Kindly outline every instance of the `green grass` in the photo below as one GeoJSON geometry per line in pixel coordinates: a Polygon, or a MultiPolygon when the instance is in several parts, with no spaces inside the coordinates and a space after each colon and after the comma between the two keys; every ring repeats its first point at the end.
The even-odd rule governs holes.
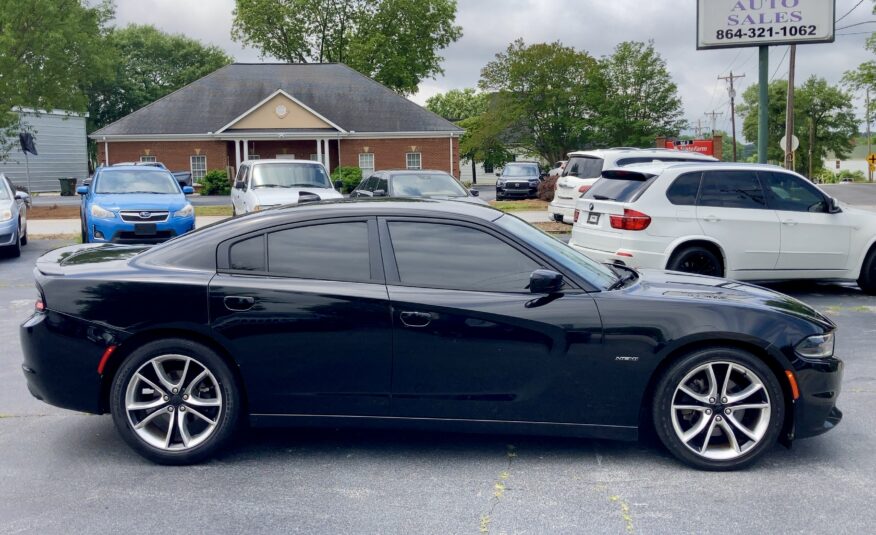
{"type": "Polygon", "coordinates": [[[509,201],[491,201],[490,205],[500,210],[508,212],[519,211],[533,211],[546,210],[548,205],[546,201],[535,199],[529,199],[531,200],[509,201]]]}
{"type": "Polygon", "coordinates": [[[233,215],[231,206],[195,206],[195,212],[196,216],[222,216],[229,217],[233,215]]]}

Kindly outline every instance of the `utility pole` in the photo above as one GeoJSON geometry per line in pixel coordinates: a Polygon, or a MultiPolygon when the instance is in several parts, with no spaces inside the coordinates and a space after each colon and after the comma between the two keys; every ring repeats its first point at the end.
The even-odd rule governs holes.
{"type": "Polygon", "coordinates": [[[703,133],[702,120],[698,118],[697,122],[697,126],[693,128],[697,138],[699,139],[703,137],[703,133]]]}
{"type": "Polygon", "coordinates": [[[759,77],[758,134],[758,162],[762,164],[768,163],[769,108],[769,46],[759,46],[759,77]]]}
{"type": "Polygon", "coordinates": [[[737,140],[735,114],[735,102],[736,92],[734,83],[736,79],[740,79],[746,77],[743,75],[734,76],[732,70],[729,76],[725,77],[718,76],[718,79],[722,80],[729,81],[729,92],[731,107],[731,122],[732,134],[733,156],[733,162],[736,162],[738,158],[737,151],[737,140]]]}
{"type": "MultiPolygon", "coordinates": [[[[866,92],[866,113],[867,133],[868,155],[872,154],[871,118],[871,110],[870,89],[868,85],[866,92]]],[[[868,163],[868,181],[873,183],[873,167],[868,163]]]]}
{"type": "Polygon", "coordinates": [[[711,111],[713,112],[707,112],[703,115],[710,117],[711,123],[711,132],[713,136],[716,129],[716,121],[718,116],[722,116],[724,112],[711,111]]]}
{"type": "Polygon", "coordinates": [[[796,55],[796,45],[790,45],[789,74],[787,98],[786,125],[786,131],[785,138],[786,142],[785,151],[785,167],[789,170],[794,170],[794,152],[793,148],[794,126],[795,75],[796,55]]]}

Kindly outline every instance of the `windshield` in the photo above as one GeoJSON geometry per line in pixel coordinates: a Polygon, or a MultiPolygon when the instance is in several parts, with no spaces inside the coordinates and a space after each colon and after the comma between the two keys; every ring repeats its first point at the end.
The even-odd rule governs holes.
{"type": "Polygon", "coordinates": [[[504,167],[502,175],[504,177],[539,177],[539,169],[537,165],[533,164],[519,164],[509,163],[504,167]]]}
{"type": "Polygon", "coordinates": [[[586,199],[605,200],[620,202],[634,202],[653,183],[654,179],[653,175],[631,172],[613,176],[600,178],[582,197],[586,199]]]}
{"type": "Polygon", "coordinates": [[[516,217],[507,214],[494,221],[497,225],[521,238],[537,249],[551,258],[566,269],[575,273],[598,289],[606,290],[614,284],[618,279],[614,272],[604,265],[592,260],[556,238],[547,234],[516,217]]]}
{"type": "Polygon", "coordinates": [[[468,197],[467,191],[452,177],[442,173],[424,174],[393,174],[391,180],[392,195],[408,197],[468,197]]]}
{"type": "Polygon", "coordinates": [[[284,163],[278,164],[255,165],[253,171],[252,188],[297,188],[301,187],[312,188],[332,188],[331,183],[322,165],[302,163],[284,163]]]}
{"type": "Polygon", "coordinates": [[[150,194],[177,194],[181,193],[180,187],[175,178],[169,173],[163,170],[146,168],[126,170],[103,170],[98,177],[95,192],[99,194],[135,194],[139,193],[150,194]]]}
{"type": "Polygon", "coordinates": [[[572,156],[568,162],[564,171],[563,176],[570,176],[578,178],[599,178],[602,173],[604,161],[600,158],[580,156],[572,156]]]}

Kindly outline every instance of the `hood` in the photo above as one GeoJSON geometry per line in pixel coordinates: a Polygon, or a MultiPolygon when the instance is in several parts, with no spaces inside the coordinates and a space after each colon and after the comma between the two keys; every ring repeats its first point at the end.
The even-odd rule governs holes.
{"type": "Polygon", "coordinates": [[[177,194],[96,194],[93,199],[94,203],[107,210],[116,211],[120,209],[126,210],[129,209],[159,211],[167,210],[174,211],[182,209],[188,202],[183,193],[177,194]]]}
{"type": "Polygon", "coordinates": [[[637,291],[643,294],[666,299],[694,300],[765,309],[807,320],[818,325],[827,330],[832,330],[837,327],[832,321],[807,304],[784,294],[750,284],[719,278],[675,272],[652,270],[642,270],[640,282],[632,291],[637,291]]]}
{"type": "MultiPolygon", "coordinates": [[[[252,193],[261,207],[295,204],[299,204],[299,198],[303,195],[307,197],[318,196],[320,200],[340,199],[344,196],[332,188],[327,188],[307,187],[309,188],[264,188],[252,190],[252,193]]],[[[318,199],[312,199],[311,203],[318,199]]]]}

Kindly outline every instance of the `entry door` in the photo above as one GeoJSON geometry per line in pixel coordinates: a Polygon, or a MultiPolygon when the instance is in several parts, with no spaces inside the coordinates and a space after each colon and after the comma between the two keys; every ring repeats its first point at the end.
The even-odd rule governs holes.
{"type": "Polygon", "coordinates": [[[776,209],[781,225],[781,252],[777,268],[781,270],[846,270],[850,252],[851,226],[843,213],[831,214],[829,200],[823,193],[802,178],[788,173],[774,172],[760,173],[771,206],[776,209]]]}
{"type": "Polygon", "coordinates": [[[697,208],[697,218],[705,235],[715,238],[724,249],[726,256],[726,269],[734,271],[762,271],[775,269],[780,253],[780,224],[776,212],[768,207],[757,173],[750,171],[708,171],[703,173],[697,208]]]}
{"type": "Polygon", "coordinates": [[[472,227],[430,222],[388,221],[380,243],[390,237],[395,256],[388,254],[388,287],[394,323],[393,416],[450,419],[588,423],[599,404],[593,393],[593,370],[601,350],[601,323],[593,300],[588,294],[571,292],[561,297],[535,296],[526,290],[531,272],[544,265],[493,234],[472,227]]]}
{"type": "Polygon", "coordinates": [[[377,250],[375,221],[346,220],[316,225],[300,226],[254,236],[219,247],[219,271],[210,284],[210,315],[214,335],[229,347],[239,365],[246,389],[250,412],[258,414],[352,415],[386,416],[389,411],[392,347],[392,335],[390,311],[377,250]]]}

